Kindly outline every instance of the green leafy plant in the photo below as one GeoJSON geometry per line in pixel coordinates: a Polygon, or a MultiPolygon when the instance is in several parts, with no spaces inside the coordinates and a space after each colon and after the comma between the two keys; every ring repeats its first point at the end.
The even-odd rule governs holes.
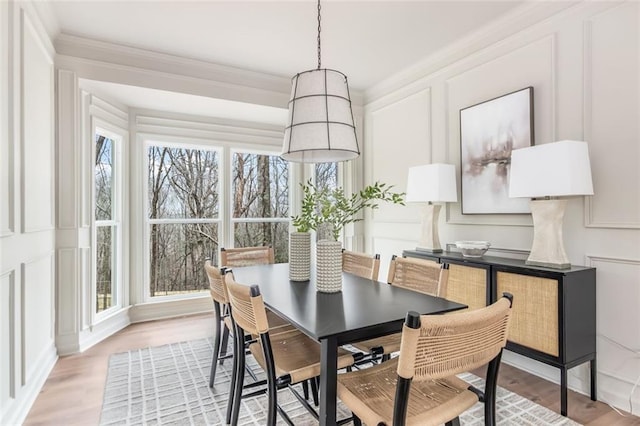
{"type": "Polygon", "coordinates": [[[389,202],[395,204],[404,205],[404,193],[396,193],[391,191],[393,186],[377,182],[347,197],[343,188],[330,189],[326,188],[319,189],[309,181],[303,187],[304,194],[301,214],[292,218],[294,225],[299,232],[305,232],[316,229],[321,223],[330,223],[332,227],[332,236],[337,241],[343,228],[348,224],[364,220],[357,217],[358,213],[366,208],[377,209],[380,202],[389,202]]]}
{"type": "Polygon", "coordinates": [[[316,213],[316,207],[318,203],[318,198],[319,192],[310,180],[305,184],[301,184],[304,194],[302,202],[301,214],[292,217],[292,222],[297,232],[308,232],[312,230],[316,230],[321,223],[317,214],[316,213]]]}

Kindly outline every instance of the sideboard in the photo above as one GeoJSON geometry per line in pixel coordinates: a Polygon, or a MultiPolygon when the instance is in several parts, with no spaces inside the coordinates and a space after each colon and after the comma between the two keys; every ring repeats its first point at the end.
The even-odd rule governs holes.
{"type": "Polygon", "coordinates": [[[459,252],[435,253],[405,249],[403,256],[432,260],[449,265],[449,280],[446,298],[469,305],[469,309],[476,309],[492,303],[505,291],[514,295],[514,302],[507,349],[560,369],[561,383],[561,414],[567,416],[567,370],[590,361],[590,397],[595,401],[597,397],[596,334],[596,268],[577,266],[562,270],[526,265],[524,260],[490,256],[475,258],[465,257],[459,252]]]}

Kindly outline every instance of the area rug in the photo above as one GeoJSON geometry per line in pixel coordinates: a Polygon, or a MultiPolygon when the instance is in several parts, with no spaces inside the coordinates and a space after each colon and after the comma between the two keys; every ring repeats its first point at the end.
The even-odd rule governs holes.
{"type": "MultiPolygon", "coordinates": [[[[208,387],[210,366],[213,347],[210,339],[201,339],[114,354],[110,358],[100,424],[105,425],[224,425],[232,363],[229,359],[218,369],[214,389],[208,387]]],[[[497,388],[497,423],[503,425],[580,425],[575,422],[505,389],[497,388]]],[[[266,395],[243,399],[239,421],[240,425],[265,425],[266,395]]],[[[297,426],[317,425],[317,423],[288,390],[279,391],[278,401],[297,426]]],[[[483,405],[479,403],[460,417],[462,425],[483,425],[483,405]]],[[[480,388],[484,386],[482,378],[467,374],[464,379],[480,388]]],[[[338,418],[348,417],[351,413],[339,402],[338,418]]],[[[248,365],[258,374],[262,369],[248,356],[248,365]]],[[[286,424],[279,417],[278,424],[286,424]]]]}

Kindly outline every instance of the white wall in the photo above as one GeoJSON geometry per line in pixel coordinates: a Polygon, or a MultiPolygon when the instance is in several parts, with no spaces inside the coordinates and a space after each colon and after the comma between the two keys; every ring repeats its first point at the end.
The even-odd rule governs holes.
{"type": "Polygon", "coordinates": [[[54,342],[55,263],[54,250],[55,228],[55,208],[54,185],[55,178],[54,111],[54,54],[53,47],[33,6],[19,2],[0,2],[0,275],[0,424],[20,423],[27,413],[57,358],[54,342]]]}
{"type": "MultiPolygon", "coordinates": [[[[590,2],[572,6],[502,37],[513,24],[506,19],[498,26],[477,34],[455,49],[440,53],[437,62],[429,60],[382,83],[365,93],[366,181],[382,180],[405,190],[408,167],[433,162],[448,162],[460,169],[459,109],[529,86],[534,86],[535,143],[540,144],[563,139],[585,140],[589,143],[595,192],[594,197],[570,199],[564,225],[565,243],[571,263],[597,267],[598,396],[628,411],[631,390],[640,374],[640,240],[640,4],[636,2],[590,2]]],[[[460,203],[449,203],[441,216],[440,231],[443,244],[462,239],[490,240],[494,247],[529,250],[532,240],[531,215],[461,215],[460,203]]],[[[416,246],[420,215],[419,207],[382,206],[367,222],[367,250],[382,254],[382,277],[391,255],[416,246]]],[[[559,382],[558,370],[508,352],[505,361],[559,382]]],[[[569,386],[587,394],[589,379],[586,365],[570,370],[569,386]]],[[[528,7],[525,15],[545,17],[543,8],[552,6],[542,2],[528,7]]],[[[632,395],[635,410],[640,409],[640,393],[632,395]]],[[[519,10],[517,19],[527,18],[519,10]]]]}

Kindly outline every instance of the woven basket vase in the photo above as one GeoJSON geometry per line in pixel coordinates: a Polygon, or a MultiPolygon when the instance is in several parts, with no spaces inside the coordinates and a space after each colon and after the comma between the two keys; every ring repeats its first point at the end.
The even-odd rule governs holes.
{"type": "Polygon", "coordinates": [[[310,278],[311,234],[307,232],[294,232],[290,234],[289,243],[289,277],[291,281],[308,281],[310,278]]]}
{"type": "Polygon", "coordinates": [[[321,240],[317,242],[317,251],[316,255],[317,259],[316,270],[316,290],[320,292],[329,293],[333,293],[340,292],[342,287],[342,245],[340,241],[326,240],[321,240]]]}

